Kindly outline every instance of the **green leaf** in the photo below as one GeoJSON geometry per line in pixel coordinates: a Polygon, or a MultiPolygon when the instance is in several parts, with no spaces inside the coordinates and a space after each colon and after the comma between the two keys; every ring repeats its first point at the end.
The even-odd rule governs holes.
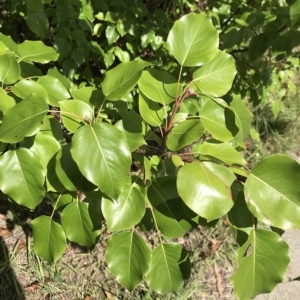
{"type": "Polygon", "coordinates": [[[177,188],[179,194],[187,206],[201,217],[205,218],[208,222],[221,217],[229,211],[233,205],[233,201],[231,197],[231,192],[229,187],[215,174],[202,164],[199,162],[193,162],[181,168],[178,173],[177,182],[177,188]]]}
{"type": "Polygon", "coordinates": [[[236,72],[235,64],[234,60],[232,56],[224,52],[219,50],[214,58],[208,62],[203,65],[200,69],[196,70],[193,74],[193,80],[195,84],[200,91],[207,96],[215,97],[219,97],[225,95],[230,89],[232,85],[236,72]]]}
{"type": "Polygon", "coordinates": [[[20,60],[21,75],[22,78],[34,77],[38,77],[43,75],[42,71],[38,68],[36,67],[32,61],[25,59],[21,61],[20,60]]]}
{"type": "Polygon", "coordinates": [[[264,54],[268,48],[268,39],[266,34],[262,33],[261,34],[254,36],[251,40],[249,46],[249,59],[251,62],[256,60],[262,58],[264,54]]]}
{"type": "Polygon", "coordinates": [[[192,13],[181,17],[174,25],[170,31],[167,40],[170,52],[176,59],[181,66],[198,66],[212,59],[217,54],[219,40],[217,31],[213,25],[208,15],[202,14],[196,14],[192,13]]]}
{"type": "Polygon", "coordinates": [[[152,64],[141,60],[136,60],[119,64],[118,66],[108,71],[102,84],[102,89],[104,94],[108,100],[120,100],[124,96],[130,91],[132,90],[137,83],[142,73],[143,69],[152,64]]]}
{"type": "Polygon", "coordinates": [[[146,194],[145,187],[141,180],[137,177],[127,177],[126,183],[121,193],[118,198],[114,199],[103,199],[102,204],[102,209],[103,215],[107,223],[107,227],[109,232],[113,232],[128,229],[134,226],[140,222],[143,217],[145,213],[145,198],[146,194]]]}
{"type": "Polygon", "coordinates": [[[16,82],[19,78],[21,74],[21,72],[20,67],[16,58],[12,52],[10,52],[0,55],[0,81],[5,84],[12,84],[16,82]]]}
{"type": "Polygon", "coordinates": [[[14,98],[7,95],[6,91],[2,88],[0,88],[0,111],[4,112],[15,105],[16,105],[16,102],[14,98]]]}
{"type": "Polygon", "coordinates": [[[168,73],[164,71],[160,71],[153,69],[149,70],[143,71],[142,75],[138,82],[139,88],[146,97],[155,102],[165,105],[169,104],[175,101],[176,97],[180,97],[182,90],[182,86],[179,87],[177,92],[177,80],[173,76],[168,73]]]}
{"type": "Polygon", "coordinates": [[[26,40],[21,44],[18,45],[18,50],[20,55],[20,59],[28,59],[32,61],[40,63],[45,64],[51,61],[56,61],[58,57],[58,55],[55,50],[51,47],[45,45],[43,42],[39,41],[30,41],[26,40]]]}
{"type": "Polygon", "coordinates": [[[10,197],[20,205],[28,207],[30,209],[34,209],[42,201],[45,194],[44,186],[45,176],[45,171],[38,156],[30,150],[24,148],[20,148],[16,150],[9,150],[0,157],[0,166],[1,170],[0,175],[0,187],[1,191],[10,197]]]}
{"type": "Polygon", "coordinates": [[[44,10],[43,1],[41,0],[25,0],[27,10],[29,10],[35,12],[42,11],[44,10]]]}
{"type": "Polygon", "coordinates": [[[179,245],[173,244],[161,244],[161,245],[152,250],[152,254],[150,266],[148,271],[145,276],[146,281],[150,287],[152,289],[161,294],[172,293],[176,293],[179,289],[184,280],[189,278],[190,274],[190,264],[188,252],[184,248],[179,245]]]}
{"type": "Polygon", "coordinates": [[[138,148],[139,147],[146,144],[146,143],[143,137],[143,127],[142,118],[136,113],[132,110],[131,110],[126,117],[115,124],[115,127],[122,131],[126,137],[129,148],[131,152],[138,148]]]}
{"type": "Polygon", "coordinates": [[[48,96],[48,101],[51,106],[55,106],[58,107],[60,101],[65,100],[70,98],[70,94],[69,93],[62,83],[58,79],[48,75],[47,75],[39,77],[37,83],[39,84],[43,87],[44,87],[47,92],[48,96]]]}
{"type": "Polygon", "coordinates": [[[102,215],[98,215],[97,211],[94,211],[87,202],[80,202],[76,201],[66,206],[62,212],[61,217],[62,227],[64,230],[67,237],[69,241],[75,242],[82,246],[90,248],[95,245],[101,232],[102,227],[101,216],[102,215]]]}
{"type": "Polygon", "coordinates": [[[89,105],[82,101],[78,100],[67,100],[63,101],[60,101],[59,103],[62,120],[64,125],[70,132],[75,133],[78,129],[78,128],[82,126],[87,122],[92,122],[94,117],[94,113],[92,109],[89,105]]]}
{"type": "Polygon", "coordinates": [[[107,26],[106,29],[105,33],[107,40],[108,44],[110,45],[114,43],[119,37],[119,35],[117,31],[115,26],[107,26]]]}
{"type": "Polygon", "coordinates": [[[99,187],[101,191],[111,198],[115,198],[119,196],[125,183],[126,175],[129,170],[131,163],[131,154],[124,135],[115,127],[109,124],[102,123],[98,123],[91,126],[87,125],[80,128],[74,135],[72,139],[71,153],[79,168],[83,175],[90,181],[99,187]]]}
{"type": "Polygon", "coordinates": [[[288,265],[290,261],[287,243],[276,233],[263,230],[253,230],[250,234],[248,240],[238,251],[238,255],[237,260],[238,264],[238,268],[236,272],[231,278],[232,283],[234,287],[234,293],[238,299],[245,300],[253,298],[259,294],[271,292],[277,284],[282,281],[288,265]]]}
{"type": "Polygon", "coordinates": [[[1,33],[0,34],[0,40],[12,53],[13,51],[16,56],[19,56],[18,50],[18,46],[11,37],[10,35],[8,36],[1,33]]]}
{"type": "Polygon", "coordinates": [[[290,7],[290,18],[292,23],[295,28],[299,27],[300,23],[300,1],[298,0],[296,0],[290,7]]]}
{"type": "Polygon", "coordinates": [[[104,96],[102,92],[102,90],[94,88],[95,87],[85,87],[72,91],[72,95],[74,99],[83,101],[88,104],[95,107],[99,107],[103,104],[104,100],[104,96]]]}
{"type": "Polygon", "coordinates": [[[229,141],[239,132],[239,128],[237,126],[235,122],[235,116],[233,112],[228,108],[221,105],[210,99],[206,99],[203,105],[200,110],[199,115],[200,113],[200,119],[202,123],[209,133],[216,139],[225,142],[229,141]]]}
{"type": "Polygon", "coordinates": [[[245,183],[245,195],[247,204],[251,212],[260,220],[269,225],[283,229],[296,229],[300,228],[300,202],[299,198],[300,192],[300,166],[295,160],[288,156],[279,154],[275,154],[265,159],[256,166],[249,175],[245,183]]]}
{"type": "Polygon", "coordinates": [[[35,34],[39,37],[43,39],[45,38],[49,31],[49,22],[47,17],[45,13],[41,11],[39,12],[31,12],[27,13],[26,18],[26,23],[29,29],[35,34]]]}
{"type": "Polygon", "coordinates": [[[140,92],[139,95],[139,110],[142,117],[146,122],[152,126],[159,126],[162,124],[165,114],[166,116],[166,111],[165,107],[153,101],[152,101],[140,92]]]}
{"type": "Polygon", "coordinates": [[[43,123],[43,124],[40,128],[40,132],[53,136],[57,141],[62,141],[63,139],[63,132],[61,126],[58,119],[54,116],[50,115],[47,115],[44,120],[43,123]]]}
{"type": "Polygon", "coordinates": [[[127,289],[131,291],[140,283],[144,275],[149,268],[151,256],[151,253],[149,248],[145,241],[138,235],[133,232],[122,232],[114,235],[109,239],[106,250],[105,256],[108,266],[108,267],[112,274],[116,276],[117,281],[123,285],[127,289]]]}
{"type": "Polygon", "coordinates": [[[48,216],[40,216],[31,222],[33,233],[33,247],[35,254],[39,256],[47,261],[51,264],[59,258],[61,257],[65,250],[67,245],[66,238],[65,234],[60,224],[54,221],[48,216]]]}
{"type": "Polygon", "coordinates": [[[41,126],[48,110],[48,106],[45,100],[41,97],[35,94],[34,93],[14,106],[4,112],[3,122],[0,128],[0,141],[8,143],[17,143],[23,140],[24,136],[31,136],[35,134],[41,126]]]}
{"type": "Polygon", "coordinates": [[[177,191],[176,186],[176,176],[166,176],[162,177],[159,177],[154,180],[149,187],[147,193],[148,198],[150,203],[153,208],[154,217],[158,228],[166,237],[171,238],[181,237],[193,227],[195,223],[191,221],[186,212],[188,209],[180,198],[177,191]]]}
{"type": "Polygon", "coordinates": [[[17,96],[23,99],[29,96],[34,93],[42,97],[48,102],[49,102],[47,90],[46,92],[45,88],[35,81],[30,79],[28,80],[22,80],[17,83],[13,86],[11,87],[11,91],[17,96]]]}
{"type": "Polygon", "coordinates": [[[196,150],[198,154],[204,155],[209,158],[216,158],[216,159],[225,163],[229,165],[242,165],[242,166],[246,164],[246,162],[242,155],[229,144],[227,143],[223,143],[216,140],[207,140],[198,146],[197,149],[193,148],[193,152],[196,150]]]}
{"type": "Polygon", "coordinates": [[[172,128],[167,138],[167,142],[166,144],[169,149],[173,151],[180,150],[178,149],[184,148],[183,147],[191,144],[201,137],[204,131],[204,127],[199,119],[188,119],[186,120],[181,122],[177,125],[172,128]]]}

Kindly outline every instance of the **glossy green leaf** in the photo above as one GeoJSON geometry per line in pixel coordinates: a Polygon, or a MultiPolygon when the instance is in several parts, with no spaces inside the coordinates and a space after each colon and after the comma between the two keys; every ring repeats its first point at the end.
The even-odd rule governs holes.
{"type": "Polygon", "coordinates": [[[4,112],[15,105],[16,103],[15,99],[12,97],[8,95],[7,95],[6,91],[2,88],[0,88],[0,111],[4,112]]]}
{"type": "Polygon", "coordinates": [[[152,64],[141,60],[136,60],[119,64],[118,66],[108,71],[102,84],[102,89],[104,94],[108,100],[120,100],[124,96],[131,90],[132,90],[137,83],[142,73],[143,69],[152,64]]]}
{"type": "Polygon", "coordinates": [[[179,289],[184,280],[189,278],[190,274],[190,264],[188,252],[184,248],[179,245],[173,244],[161,244],[161,245],[152,250],[152,254],[150,266],[148,271],[145,276],[146,281],[150,287],[152,289],[161,294],[172,293],[176,293],[179,289]]]}
{"type": "Polygon", "coordinates": [[[173,76],[166,72],[153,69],[143,71],[142,75],[138,82],[139,88],[146,97],[155,102],[165,105],[169,104],[175,101],[176,97],[180,97],[182,90],[182,86],[180,85],[177,91],[177,85],[178,87],[177,81],[173,76]]]}
{"type": "Polygon", "coordinates": [[[229,211],[233,205],[233,201],[231,197],[231,191],[219,177],[202,164],[199,162],[193,162],[181,168],[178,173],[177,182],[177,188],[179,194],[187,206],[201,217],[205,218],[208,222],[221,217],[229,211]]]}
{"type": "Polygon", "coordinates": [[[17,83],[13,86],[11,87],[11,91],[17,96],[23,99],[29,96],[33,93],[37,94],[42,97],[48,102],[49,102],[47,90],[46,92],[45,88],[35,81],[30,79],[28,80],[22,80],[17,83]]]}
{"type": "Polygon", "coordinates": [[[58,119],[54,116],[50,115],[47,115],[44,119],[43,124],[40,128],[40,131],[45,134],[51,135],[52,136],[58,141],[59,141],[63,140],[63,132],[61,126],[58,119]]]}
{"type": "Polygon", "coordinates": [[[119,35],[117,31],[115,26],[107,26],[106,30],[105,32],[108,44],[110,45],[116,41],[119,37],[119,35]]]}
{"type": "Polygon", "coordinates": [[[139,110],[142,117],[146,122],[152,126],[159,126],[162,124],[164,117],[166,113],[165,107],[151,100],[144,95],[140,92],[139,95],[139,110]]]}
{"type": "Polygon", "coordinates": [[[0,175],[0,187],[1,191],[10,197],[20,205],[33,209],[42,201],[45,194],[44,186],[45,176],[45,171],[38,156],[30,150],[24,148],[20,148],[16,150],[10,150],[4,153],[0,158],[0,166],[1,170],[0,175]]]}
{"type": "Polygon", "coordinates": [[[66,190],[71,191],[76,191],[81,190],[85,192],[90,191],[95,189],[95,186],[84,177],[79,170],[77,164],[73,159],[70,151],[71,145],[67,144],[60,149],[57,153],[50,161],[47,167],[47,177],[49,184],[50,182],[51,187],[48,187],[48,190],[61,192],[66,190]]]}
{"type": "Polygon", "coordinates": [[[251,212],[260,220],[268,224],[285,230],[288,229],[296,229],[300,228],[300,201],[299,197],[300,193],[300,166],[295,160],[288,156],[279,154],[275,154],[265,159],[253,168],[245,183],[245,195],[247,204],[251,212]]]}
{"type": "Polygon", "coordinates": [[[125,185],[121,193],[118,198],[114,199],[104,199],[102,202],[102,209],[103,215],[107,223],[107,227],[109,232],[113,232],[128,229],[134,226],[140,222],[145,212],[146,204],[145,200],[146,194],[145,187],[140,179],[136,177],[128,177],[125,185]]]}
{"type": "Polygon", "coordinates": [[[45,13],[41,11],[39,12],[31,12],[27,13],[26,18],[26,23],[29,29],[35,34],[42,39],[46,37],[49,31],[49,22],[47,17],[45,13]]]}
{"type": "Polygon", "coordinates": [[[229,141],[239,132],[239,128],[237,126],[235,122],[235,116],[233,112],[229,108],[225,108],[221,105],[207,98],[204,103],[200,110],[199,115],[200,113],[200,119],[202,123],[209,133],[216,139],[225,142],[229,141]]]}
{"type": "Polygon", "coordinates": [[[58,193],[52,192],[48,192],[47,194],[47,198],[51,200],[52,207],[61,212],[65,207],[67,205],[73,202],[78,201],[77,198],[77,192],[64,192],[58,193]]]}
{"type": "Polygon", "coordinates": [[[41,97],[35,94],[34,93],[14,106],[4,112],[4,115],[2,124],[0,127],[0,141],[10,143],[16,143],[22,141],[25,136],[31,136],[35,134],[41,126],[48,110],[48,106],[45,100],[41,97]]]}
{"type": "Polygon", "coordinates": [[[99,107],[103,104],[104,98],[104,94],[103,96],[102,90],[94,88],[95,87],[85,87],[72,91],[72,95],[74,99],[83,101],[88,104],[92,106],[99,107]]]}
{"type": "Polygon", "coordinates": [[[16,58],[12,52],[7,52],[7,53],[0,55],[0,82],[4,83],[5,84],[12,84],[16,82],[19,78],[21,74],[21,72],[20,67],[16,58]]]}
{"type": "Polygon", "coordinates": [[[192,222],[185,211],[188,209],[180,198],[177,191],[176,186],[176,176],[166,176],[162,177],[159,177],[154,180],[149,187],[147,193],[148,199],[150,203],[153,208],[154,218],[158,228],[166,237],[171,238],[181,237],[195,226],[195,222],[192,222]]]}
{"type": "Polygon", "coordinates": [[[64,125],[70,132],[75,133],[78,129],[79,127],[83,126],[86,122],[90,123],[93,122],[94,114],[93,110],[92,109],[89,105],[82,101],[78,100],[66,100],[64,101],[60,101],[59,103],[62,120],[64,125]]]}
{"type": "Polygon", "coordinates": [[[169,149],[173,151],[180,150],[178,149],[184,148],[183,147],[191,144],[201,137],[204,131],[204,127],[199,119],[188,119],[186,120],[181,122],[177,125],[172,128],[167,138],[167,142],[166,144],[169,149]]]}
{"type": "Polygon", "coordinates": [[[111,198],[115,198],[119,196],[125,183],[126,176],[131,164],[131,154],[125,137],[122,132],[112,125],[103,123],[98,123],[91,126],[87,125],[80,128],[74,135],[72,139],[71,153],[79,168],[83,175],[90,181],[99,187],[101,191],[111,198]]]}
{"type": "Polygon", "coordinates": [[[219,41],[217,31],[213,25],[208,15],[202,14],[189,14],[180,18],[174,25],[170,31],[167,40],[170,52],[176,59],[181,66],[198,66],[212,59],[217,53],[219,41]]]}
{"type": "Polygon", "coordinates": [[[76,201],[66,206],[62,212],[61,217],[62,227],[64,230],[67,237],[69,241],[75,242],[82,246],[90,248],[96,244],[102,228],[101,215],[99,215],[90,207],[89,203],[76,201]]]}
{"type": "Polygon", "coordinates": [[[149,248],[145,241],[138,235],[133,232],[122,232],[114,235],[109,239],[106,250],[105,256],[108,266],[108,267],[112,274],[116,276],[117,281],[130,291],[134,289],[141,281],[144,275],[149,268],[151,257],[151,253],[149,248]]]}
{"type": "Polygon", "coordinates": [[[58,107],[60,101],[65,100],[70,98],[70,94],[69,93],[62,83],[57,78],[47,75],[39,77],[39,78],[37,82],[39,84],[47,91],[49,104],[52,106],[54,106],[58,107]]]}
{"type": "Polygon", "coordinates": [[[119,130],[123,132],[126,137],[129,148],[131,152],[138,148],[139,147],[146,144],[146,143],[143,136],[143,127],[142,118],[136,113],[132,110],[131,110],[125,118],[117,122],[115,125],[119,130]]]}
{"type": "Polygon", "coordinates": [[[44,64],[49,62],[51,61],[55,61],[58,59],[58,55],[55,50],[51,47],[45,45],[43,42],[39,41],[29,41],[27,40],[23,42],[24,43],[18,45],[18,50],[20,55],[20,59],[28,59],[32,61],[44,64]]]}
{"type": "Polygon", "coordinates": [[[239,299],[244,300],[255,298],[258,294],[271,292],[278,283],[282,282],[288,265],[290,261],[287,243],[276,233],[263,230],[253,230],[250,234],[248,240],[238,251],[238,255],[237,260],[238,264],[238,268],[234,275],[230,278],[234,287],[234,293],[239,299]]]}
{"type": "Polygon", "coordinates": [[[19,56],[18,50],[18,46],[11,37],[9,34],[8,36],[1,33],[0,34],[0,40],[12,53],[13,51],[16,56],[19,56]]]}
{"type": "MultiPolygon", "coordinates": [[[[197,153],[204,155],[209,158],[216,159],[225,163],[229,165],[244,165],[247,163],[241,154],[241,153],[234,149],[231,145],[227,143],[223,143],[215,140],[207,140],[197,147],[197,153]]],[[[192,151],[195,151],[194,147],[192,151]]]]}
{"type": "Polygon", "coordinates": [[[35,254],[39,256],[47,261],[51,264],[61,257],[65,250],[67,245],[66,238],[65,234],[60,224],[54,221],[48,216],[40,216],[31,222],[33,233],[33,247],[35,254]]]}
{"type": "Polygon", "coordinates": [[[230,89],[232,85],[236,72],[235,64],[234,60],[232,56],[224,52],[219,50],[213,59],[203,65],[200,69],[196,70],[193,74],[193,80],[198,89],[202,92],[201,93],[211,97],[219,97],[225,95],[230,89]]]}

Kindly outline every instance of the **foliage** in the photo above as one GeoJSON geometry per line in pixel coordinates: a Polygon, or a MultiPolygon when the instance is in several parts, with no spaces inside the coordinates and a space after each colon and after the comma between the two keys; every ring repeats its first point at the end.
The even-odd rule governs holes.
{"type": "MultiPolygon", "coordinates": [[[[154,9],[149,3],[137,2],[124,9],[124,3],[119,1],[28,1],[11,1],[10,20],[16,19],[30,30],[23,29],[25,37],[42,39],[37,41],[16,38],[17,32],[11,32],[17,43],[4,30],[0,37],[0,115],[1,119],[0,134],[0,189],[12,201],[33,211],[45,198],[51,202],[54,211],[49,215],[41,215],[32,221],[35,254],[52,263],[63,254],[68,240],[90,248],[96,244],[101,234],[103,216],[111,236],[107,244],[106,259],[111,271],[125,288],[132,290],[144,279],[151,288],[160,293],[176,293],[184,280],[189,278],[190,270],[189,253],[180,245],[172,242],[173,238],[181,237],[198,226],[226,217],[240,246],[237,259],[238,268],[232,279],[235,295],[241,299],[248,299],[260,293],[269,292],[282,280],[289,261],[287,245],[277,233],[256,228],[257,220],[271,226],[283,229],[299,228],[300,212],[299,193],[300,165],[288,156],[276,154],[264,159],[250,171],[241,153],[245,147],[244,141],[251,131],[252,114],[247,107],[246,98],[256,105],[259,100],[265,102],[271,92],[286,83],[293,87],[288,78],[299,61],[292,51],[299,42],[299,16],[298,12],[299,0],[274,5],[273,1],[263,2],[264,12],[256,1],[223,2],[213,1],[198,6],[191,1],[174,1],[167,6],[162,0],[155,3],[162,9],[154,9]],[[159,242],[153,246],[143,239],[142,231],[156,230],[159,242]],[[251,282],[247,290],[244,286],[244,281],[251,282]],[[197,12],[184,15],[189,10],[197,12]],[[165,16],[162,7],[169,13],[165,16]]],[[[274,115],[278,110],[278,99],[271,99],[274,115]]]]}

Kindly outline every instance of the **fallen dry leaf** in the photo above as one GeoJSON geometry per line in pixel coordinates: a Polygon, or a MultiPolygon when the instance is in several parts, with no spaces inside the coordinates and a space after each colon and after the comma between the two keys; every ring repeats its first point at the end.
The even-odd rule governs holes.
{"type": "Polygon", "coordinates": [[[95,300],[96,298],[91,296],[87,296],[83,299],[86,300],[95,300]]]}

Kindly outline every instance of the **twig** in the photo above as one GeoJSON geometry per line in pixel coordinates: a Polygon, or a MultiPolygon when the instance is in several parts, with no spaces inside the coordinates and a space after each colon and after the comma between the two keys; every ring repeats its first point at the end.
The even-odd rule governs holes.
{"type": "Polygon", "coordinates": [[[219,269],[217,263],[215,263],[214,266],[214,270],[216,278],[217,284],[217,289],[220,296],[221,297],[225,296],[224,295],[224,289],[222,283],[222,281],[219,269]]]}

